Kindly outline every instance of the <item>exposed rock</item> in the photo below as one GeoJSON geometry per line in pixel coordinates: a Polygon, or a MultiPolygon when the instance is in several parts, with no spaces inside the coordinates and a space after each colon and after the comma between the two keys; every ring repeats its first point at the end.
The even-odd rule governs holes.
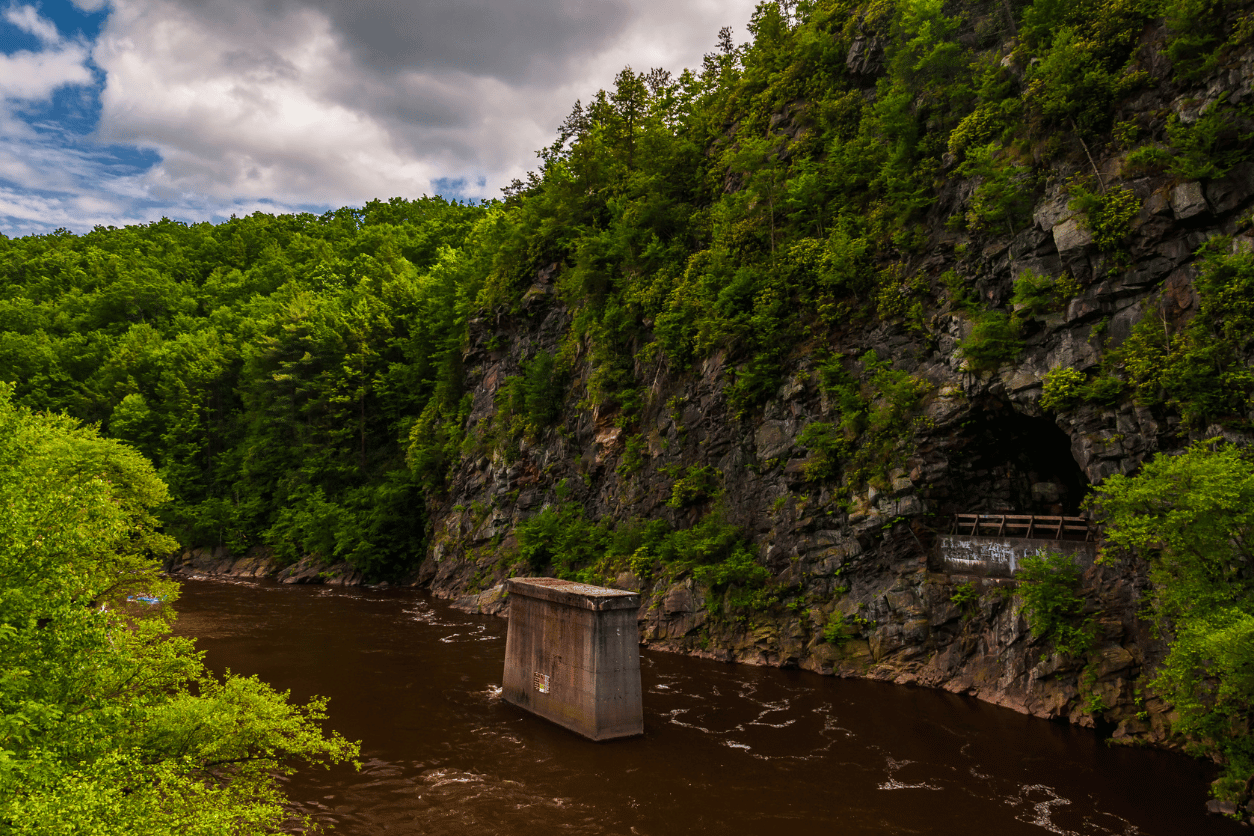
{"type": "Polygon", "coordinates": [[[788,432],[786,423],[781,421],[764,421],[755,434],[755,443],[759,459],[772,459],[781,457],[793,448],[793,436],[788,432]]]}
{"type": "Polygon", "coordinates": [[[499,584],[491,588],[479,593],[464,595],[453,600],[450,605],[455,608],[473,614],[498,615],[507,618],[509,609],[508,594],[504,584],[499,584]]]}
{"type": "Polygon", "coordinates": [[[224,546],[212,549],[203,548],[188,550],[168,557],[165,563],[165,571],[173,575],[244,578],[249,579],[275,579],[285,584],[323,584],[345,586],[359,586],[364,584],[363,572],[345,562],[326,564],[318,556],[307,556],[293,564],[284,565],[277,561],[267,549],[260,548],[252,549],[244,556],[233,556],[224,546]]]}
{"type": "Polygon", "coordinates": [[[1193,181],[1176,186],[1171,193],[1170,201],[1173,213],[1178,220],[1183,220],[1195,217],[1209,210],[1200,182],[1193,181]]]}
{"type": "Polygon", "coordinates": [[[1235,817],[1238,811],[1237,804],[1227,801],[1221,801],[1217,799],[1211,799],[1206,803],[1207,812],[1214,815],[1218,815],[1235,817]]]}
{"type": "Polygon", "coordinates": [[[1237,166],[1224,177],[1210,182],[1206,185],[1205,192],[1206,200],[1216,213],[1221,214],[1231,212],[1249,201],[1254,195],[1254,163],[1246,162],[1237,166]]]}
{"type": "Polygon", "coordinates": [[[1058,253],[1066,260],[1070,260],[1082,254],[1093,242],[1092,233],[1076,218],[1070,218],[1052,226],[1052,236],[1058,253]]]}
{"type": "Polygon", "coordinates": [[[851,43],[846,59],[846,65],[850,73],[856,76],[872,76],[879,72],[882,67],[883,55],[883,43],[881,38],[860,36],[851,43]]]}

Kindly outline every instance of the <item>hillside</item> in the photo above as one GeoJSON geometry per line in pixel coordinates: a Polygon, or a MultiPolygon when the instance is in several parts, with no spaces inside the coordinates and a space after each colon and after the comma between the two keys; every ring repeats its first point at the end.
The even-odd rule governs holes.
{"type": "Polygon", "coordinates": [[[1116,549],[1067,588],[1080,604],[1067,618],[1086,640],[1069,646],[1024,613],[1025,589],[937,571],[933,542],[959,512],[1079,513],[1092,489],[1208,438],[1250,444],[1254,278],[1254,27],[1248,2],[763,3],[743,47],[726,31],[699,71],[622,71],[611,89],[574,108],[532,177],[489,206],[394,200],[321,216],[248,217],[217,226],[172,224],[0,241],[0,363],[22,403],[91,420],[150,455],[176,497],[165,518],[196,561],[251,552],[332,572],[415,582],[471,608],[499,608],[495,587],[510,574],[555,574],[641,590],[643,639],[652,646],[725,659],[942,687],[1028,712],[1102,728],[1117,740],[1180,745],[1182,732],[1230,765],[1221,795],[1243,802],[1251,772],[1249,664],[1173,686],[1159,676],[1177,636],[1250,630],[1254,566],[1246,549],[1214,584],[1238,596],[1192,615],[1169,607],[1157,547],[1116,549]],[[1185,693],[1227,731],[1177,724],[1185,693]]]}

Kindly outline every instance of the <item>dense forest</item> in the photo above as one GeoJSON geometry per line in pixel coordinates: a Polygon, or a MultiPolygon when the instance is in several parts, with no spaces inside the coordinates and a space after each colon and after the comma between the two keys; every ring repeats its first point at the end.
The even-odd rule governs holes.
{"type": "MultiPolygon", "coordinates": [[[[453,472],[480,460],[523,462],[529,449],[569,438],[568,415],[589,414],[621,440],[614,478],[650,473],[649,423],[665,413],[680,435],[689,402],[659,395],[658,379],[698,378],[715,356],[728,371],[720,394],[731,420],[752,425],[800,366],[824,409],[799,432],[799,481],[843,513],[901,480],[941,388],[917,360],[945,343],[941,320],[957,322],[955,376],[995,378],[1084,293],[1157,257],[1137,243],[1153,207],[1137,183],[1212,184],[1246,176],[1254,153],[1254,97],[1238,95],[1254,29],[1249,0],[1004,0],[997,2],[783,0],[759,5],[742,45],[728,28],[697,70],[622,69],[610,88],[575,106],[531,175],[482,205],[400,197],[318,215],[255,215],[215,225],[172,222],[0,240],[0,373],[21,409],[69,415],[147,456],[171,493],[159,519],[183,546],[263,547],[289,563],[309,554],[353,565],[375,580],[405,577],[431,552],[437,517],[487,513],[452,504],[453,472]],[[566,318],[552,343],[528,348],[492,392],[492,414],[474,415],[472,347],[508,354],[510,337],[495,325],[528,317],[536,304],[559,304],[566,318]],[[1087,267],[987,269],[1039,222],[1040,207],[1057,196],[1092,255],[1087,267]],[[1194,103],[1182,111],[1164,105],[1167,90],[1194,103]],[[873,330],[897,349],[867,348],[873,330]]],[[[1143,600],[1176,648],[1151,685],[1179,709],[1176,732],[1229,765],[1219,794],[1240,800],[1254,771],[1254,555],[1249,544],[1254,477],[1240,443],[1254,426],[1254,253],[1233,242],[1251,228],[1248,194],[1236,192],[1221,228],[1189,246],[1196,302],[1187,316],[1143,315],[1093,363],[1053,366],[1039,382],[1038,412],[1052,417],[1136,405],[1172,427],[1164,455],[1103,481],[1089,507],[1107,526],[1109,560],[1139,561],[1153,585],[1143,600]]],[[[814,641],[838,646],[875,626],[862,613],[834,619],[832,605],[790,594],[751,531],[723,511],[719,496],[738,475],[696,460],[666,469],[666,514],[599,517],[586,500],[594,480],[550,479],[552,498],[491,545],[504,554],[476,572],[475,589],[512,572],[550,572],[602,583],[629,569],[637,577],[691,578],[715,595],[719,617],[790,607],[796,613],[824,611],[814,641]]],[[[1021,594],[1034,635],[1081,659],[1099,640],[1068,567],[1039,564],[1021,594]]]]}

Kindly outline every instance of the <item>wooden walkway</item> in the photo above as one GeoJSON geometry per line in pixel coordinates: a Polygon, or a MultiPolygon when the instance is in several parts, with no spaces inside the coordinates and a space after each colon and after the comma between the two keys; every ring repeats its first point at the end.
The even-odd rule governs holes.
{"type": "Polygon", "coordinates": [[[1094,541],[1094,533],[1088,521],[1082,517],[995,513],[991,514],[956,514],[950,534],[1011,538],[1094,541]]]}

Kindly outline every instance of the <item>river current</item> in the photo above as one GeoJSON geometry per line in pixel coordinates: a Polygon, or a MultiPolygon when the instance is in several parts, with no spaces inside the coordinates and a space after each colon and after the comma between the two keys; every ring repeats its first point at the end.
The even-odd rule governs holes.
{"type": "Polygon", "coordinates": [[[499,700],[507,621],[464,614],[420,593],[192,580],[184,581],[176,632],[197,638],[211,668],[259,676],[301,701],[316,693],[330,697],[330,726],[362,744],[361,769],[306,770],[290,780],[289,794],[304,810],[342,834],[721,834],[856,836],[860,834],[1030,834],[1184,836],[1248,833],[1248,828],[1203,815],[1208,776],[1204,765],[1176,754],[1108,746],[1093,732],[1024,716],[961,696],[872,682],[830,679],[803,672],[728,665],[650,651],[641,653],[646,733],[641,738],[594,744],[499,700]]]}

